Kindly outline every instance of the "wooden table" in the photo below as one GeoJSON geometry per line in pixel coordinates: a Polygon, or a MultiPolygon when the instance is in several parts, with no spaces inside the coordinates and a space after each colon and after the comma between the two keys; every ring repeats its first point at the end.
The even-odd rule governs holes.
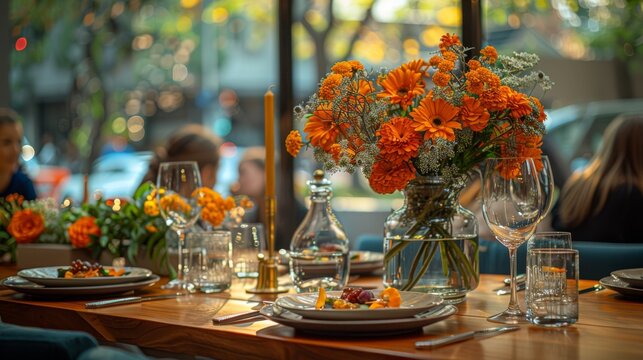
{"type": "MultiPolygon", "coordinates": [[[[57,301],[36,299],[5,289],[0,291],[0,316],[4,322],[22,325],[86,331],[104,342],[118,342],[134,344],[142,348],[223,359],[378,359],[382,358],[481,359],[643,359],[643,303],[625,298],[609,290],[580,295],[580,321],[573,326],[560,329],[547,329],[525,324],[520,330],[485,339],[476,339],[431,350],[418,350],[414,348],[414,342],[460,332],[498,326],[487,321],[487,317],[506,308],[508,297],[495,295],[491,290],[501,284],[502,276],[482,275],[479,287],[468,295],[466,301],[458,306],[458,314],[444,321],[424,327],[423,333],[373,338],[330,338],[297,333],[291,328],[266,320],[234,325],[213,326],[212,316],[230,314],[250,309],[258,303],[223,298],[227,296],[237,299],[271,299],[246,294],[243,288],[255,286],[254,281],[240,281],[234,284],[231,292],[213,295],[198,294],[179,298],[90,310],[84,308],[85,299],[61,300],[57,301]]],[[[146,296],[164,293],[157,285],[137,293],[146,296]]],[[[380,284],[379,277],[359,278],[355,284],[380,284]]],[[[0,277],[15,274],[15,268],[0,266],[0,277]]],[[[581,288],[593,285],[595,281],[580,281],[581,288]]]]}

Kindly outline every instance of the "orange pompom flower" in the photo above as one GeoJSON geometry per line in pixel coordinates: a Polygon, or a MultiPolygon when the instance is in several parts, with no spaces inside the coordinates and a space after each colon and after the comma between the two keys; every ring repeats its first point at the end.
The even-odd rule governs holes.
{"type": "Polygon", "coordinates": [[[480,101],[474,98],[465,95],[463,99],[463,103],[460,112],[460,117],[464,126],[466,126],[477,132],[484,130],[488,123],[490,116],[489,112],[483,107],[480,101]]]}
{"type": "Polygon", "coordinates": [[[483,91],[480,97],[483,106],[490,111],[501,111],[507,108],[507,98],[509,94],[510,88],[506,86],[502,86],[498,88],[494,88],[483,91]]]}
{"type": "Polygon", "coordinates": [[[159,209],[158,204],[156,200],[146,200],[144,203],[144,209],[143,209],[145,214],[151,216],[158,216],[159,214],[159,209]]]}
{"type": "Polygon", "coordinates": [[[498,54],[496,49],[492,46],[487,46],[481,50],[480,49],[481,59],[482,60],[488,63],[492,64],[496,62],[498,58],[498,54]]]}
{"type": "Polygon", "coordinates": [[[527,97],[523,94],[514,90],[510,90],[507,97],[507,108],[511,110],[509,115],[514,119],[519,119],[524,116],[529,115],[532,111],[530,103],[527,97]]]}
{"type": "Polygon", "coordinates": [[[300,133],[296,130],[292,130],[288,135],[285,142],[287,151],[291,156],[296,157],[300,150],[303,145],[302,142],[302,138],[300,133]]]}
{"type": "Polygon", "coordinates": [[[405,188],[409,181],[413,180],[416,176],[416,170],[412,163],[408,162],[393,163],[389,161],[382,160],[374,163],[369,179],[369,183],[371,188],[378,193],[383,194],[389,194],[405,188]]]}
{"type": "Polygon", "coordinates": [[[321,99],[330,100],[334,98],[336,94],[337,89],[342,82],[343,76],[339,74],[329,74],[324,80],[319,90],[319,96],[321,99]]]}
{"type": "Polygon", "coordinates": [[[439,71],[433,74],[432,80],[435,85],[440,87],[444,87],[448,85],[450,80],[451,80],[451,75],[448,75],[450,74],[439,71]]]}
{"type": "Polygon", "coordinates": [[[43,215],[30,209],[25,209],[23,210],[19,210],[14,213],[7,227],[7,232],[14,237],[17,243],[30,243],[36,240],[44,231],[45,226],[43,215]]]}
{"type": "Polygon", "coordinates": [[[96,223],[96,219],[92,216],[83,216],[78,219],[69,227],[68,232],[69,238],[73,248],[85,248],[89,246],[92,242],[92,236],[97,237],[101,235],[100,229],[96,223]]]}
{"type": "Polygon", "coordinates": [[[404,69],[400,67],[393,70],[384,78],[379,82],[383,89],[377,96],[379,98],[388,98],[391,104],[399,104],[404,111],[412,104],[415,97],[424,93],[424,85],[421,73],[415,72],[409,69],[404,69]]]}
{"type": "Polygon", "coordinates": [[[427,96],[420,102],[420,106],[413,110],[410,115],[414,121],[415,131],[421,132],[425,132],[424,139],[433,139],[441,137],[451,141],[455,141],[455,129],[462,129],[461,125],[456,119],[459,112],[459,109],[442,99],[433,100],[427,96]]]}
{"type": "Polygon", "coordinates": [[[459,37],[455,34],[451,34],[447,33],[443,35],[442,35],[440,39],[439,47],[442,52],[447,51],[449,47],[462,44],[461,43],[459,37]]]}
{"type": "Polygon", "coordinates": [[[430,66],[437,67],[443,60],[442,58],[436,55],[435,55],[430,58],[429,63],[430,66]]]}
{"type": "Polygon", "coordinates": [[[406,162],[418,155],[418,151],[422,140],[422,136],[414,130],[413,123],[410,119],[403,117],[396,117],[387,122],[382,124],[380,128],[376,133],[380,138],[377,144],[380,149],[380,153],[386,161],[395,162],[406,162]]]}
{"type": "Polygon", "coordinates": [[[544,122],[547,118],[547,116],[544,110],[544,108],[538,98],[534,97],[529,97],[536,106],[538,110],[538,119],[540,122],[544,122]]]}

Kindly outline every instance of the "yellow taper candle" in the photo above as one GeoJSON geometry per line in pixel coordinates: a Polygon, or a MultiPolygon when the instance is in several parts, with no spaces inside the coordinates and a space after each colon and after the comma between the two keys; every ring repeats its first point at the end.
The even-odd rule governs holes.
{"type": "Polygon", "coordinates": [[[264,96],[265,127],[265,149],[266,153],[265,157],[266,181],[265,196],[275,197],[275,159],[274,136],[274,96],[269,87],[264,96]]]}

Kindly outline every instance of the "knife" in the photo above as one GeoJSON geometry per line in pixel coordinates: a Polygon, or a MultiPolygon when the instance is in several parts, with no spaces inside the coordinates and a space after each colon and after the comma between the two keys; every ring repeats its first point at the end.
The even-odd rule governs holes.
{"type": "Polygon", "coordinates": [[[144,297],[138,296],[121,298],[104,300],[99,301],[89,302],[85,304],[85,308],[89,309],[93,309],[126,304],[140,303],[142,302],[158,300],[169,299],[179,297],[185,295],[180,293],[175,294],[171,294],[151,296],[144,297]]]}
{"type": "MultiPolygon", "coordinates": [[[[526,274],[520,274],[516,276],[516,281],[517,283],[521,283],[526,281],[526,274]]],[[[511,279],[512,278],[508,277],[504,279],[503,282],[506,285],[510,285],[511,283],[511,279]]]]}
{"type": "Polygon", "coordinates": [[[423,341],[419,341],[415,343],[415,347],[419,349],[428,348],[429,349],[466,340],[476,337],[488,337],[498,335],[507,332],[514,331],[521,328],[518,326],[500,326],[502,327],[497,327],[474,331],[470,331],[458,334],[431,340],[423,341]]]}

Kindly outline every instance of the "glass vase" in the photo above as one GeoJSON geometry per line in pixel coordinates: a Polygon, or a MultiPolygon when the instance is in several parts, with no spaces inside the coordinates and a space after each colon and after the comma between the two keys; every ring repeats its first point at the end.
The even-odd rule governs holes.
{"type": "Polygon", "coordinates": [[[384,247],[385,261],[384,284],[405,291],[416,291],[434,294],[442,297],[446,303],[458,303],[464,300],[467,293],[477,287],[479,279],[478,240],[478,224],[474,214],[460,205],[458,198],[461,191],[464,187],[464,181],[445,182],[441,177],[418,177],[410,182],[404,190],[405,201],[403,206],[388,216],[385,225],[384,247]]]}

